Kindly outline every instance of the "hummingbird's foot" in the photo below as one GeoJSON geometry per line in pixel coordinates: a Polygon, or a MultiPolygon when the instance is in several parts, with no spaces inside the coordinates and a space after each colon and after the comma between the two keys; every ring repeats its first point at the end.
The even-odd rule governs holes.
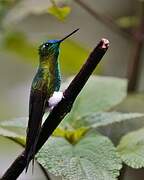
{"type": "Polygon", "coordinates": [[[60,102],[63,97],[63,92],[59,91],[55,91],[51,97],[49,98],[48,102],[48,106],[49,110],[51,110],[60,102]]]}

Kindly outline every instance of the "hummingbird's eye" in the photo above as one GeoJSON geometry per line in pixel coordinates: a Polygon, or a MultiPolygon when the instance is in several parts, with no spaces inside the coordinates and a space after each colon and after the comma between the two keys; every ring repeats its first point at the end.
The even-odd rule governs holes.
{"type": "Polygon", "coordinates": [[[43,48],[48,48],[49,46],[48,42],[47,44],[46,42],[43,46],[43,48]]]}
{"type": "Polygon", "coordinates": [[[50,45],[47,43],[45,43],[45,46],[48,47],[50,45]]]}
{"type": "Polygon", "coordinates": [[[48,45],[50,44],[46,43],[42,45],[42,49],[48,48],[50,46],[48,45]]]}

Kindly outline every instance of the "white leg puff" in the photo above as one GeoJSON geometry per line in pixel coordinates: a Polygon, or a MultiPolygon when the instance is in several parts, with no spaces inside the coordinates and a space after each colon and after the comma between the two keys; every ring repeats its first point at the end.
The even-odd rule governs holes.
{"type": "Polygon", "coordinates": [[[51,110],[52,110],[54,106],[55,106],[60,102],[63,97],[63,92],[59,91],[55,91],[51,97],[50,97],[48,101],[50,111],[51,110]]]}

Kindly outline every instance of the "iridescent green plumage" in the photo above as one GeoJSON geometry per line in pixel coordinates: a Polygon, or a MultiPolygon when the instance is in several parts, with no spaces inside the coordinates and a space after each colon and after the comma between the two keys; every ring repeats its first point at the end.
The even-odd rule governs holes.
{"type": "Polygon", "coordinates": [[[60,87],[61,79],[59,64],[58,56],[59,54],[59,49],[60,41],[53,43],[46,43],[40,46],[39,52],[40,58],[40,62],[38,70],[36,75],[32,83],[32,89],[35,90],[43,90],[44,86],[45,86],[47,92],[47,96],[50,97],[54,91],[58,91],[60,87]],[[46,50],[49,53],[45,53],[46,50]]]}
{"type": "Polygon", "coordinates": [[[29,164],[30,160],[34,158],[36,147],[40,132],[41,128],[42,120],[42,118],[45,112],[45,110],[48,104],[50,97],[52,97],[55,91],[59,91],[61,82],[61,78],[59,64],[59,58],[58,60],[60,43],[66,39],[68,37],[77,31],[79,29],[77,29],[67,36],[61,40],[50,40],[45,43],[42,44],[39,48],[39,54],[40,58],[39,65],[37,72],[33,80],[31,88],[29,104],[29,119],[27,131],[26,145],[25,150],[25,156],[27,160],[26,165],[26,171],[27,171],[29,164]]]}

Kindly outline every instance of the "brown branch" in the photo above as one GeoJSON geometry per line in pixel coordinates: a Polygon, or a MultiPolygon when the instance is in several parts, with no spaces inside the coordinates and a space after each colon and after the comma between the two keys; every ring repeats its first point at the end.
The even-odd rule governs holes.
{"type": "MultiPolygon", "coordinates": [[[[102,58],[108,48],[109,44],[108,40],[104,39],[102,39],[98,44],[94,50],[92,52],[83,66],[80,71],[72,81],[68,87],[64,92],[64,97],[53,110],[49,115],[43,125],[42,128],[38,142],[36,149],[37,153],[39,150],[47,140],[62,120],[70,111],[75,100],[78,95],[82,89],[95,68],[102,58]]],[[[23,151],[16,159],[8,169],[5,173],[1,179],[2,180],[14,180],[18,178],[25,168],[26,164],[26,159],[23,151]]]]}
{"type": "Polygon", "coordinates": [[[128,92],[130,92],[130,93],[135,91],[137,90],[139,75],[140,68],[141,62],[141,53],[143,46],[143,42],[138,40],[137,42],[137,39],[134,43],[134,46],[132,52],[132,56],[134,56],[130,59],[128,67],[128,92]]]}
{"type": "Polygon", "coordinates": [[[135,32],[133,36],[134,36],[134,46],[132,50],[132,58],[129,63],[128,70],[128,77],[129,81],[128,86],[128,92],[133,92],[137,90],[138,81],[139,77],[141,62],[142,59],[141,54],[143,48],[144,42],[144,2],[142,1],[139,2],[140,9],[139,22],[140,20],[139,26],[135,32]]]}
{"type": "Polygon", "coordinates": [[[112,31],[117,33],[123,37],[129,39],[127,38],[131,38],[131,35],[124,30],[119,27],[113,20],[113,19],[108,16],[104,15],[101,15],[90,7],[89,5],[82,0],[73,0],[78,4],[84,9],[94,18],[102,23],[111,29],[112,31]]]}

